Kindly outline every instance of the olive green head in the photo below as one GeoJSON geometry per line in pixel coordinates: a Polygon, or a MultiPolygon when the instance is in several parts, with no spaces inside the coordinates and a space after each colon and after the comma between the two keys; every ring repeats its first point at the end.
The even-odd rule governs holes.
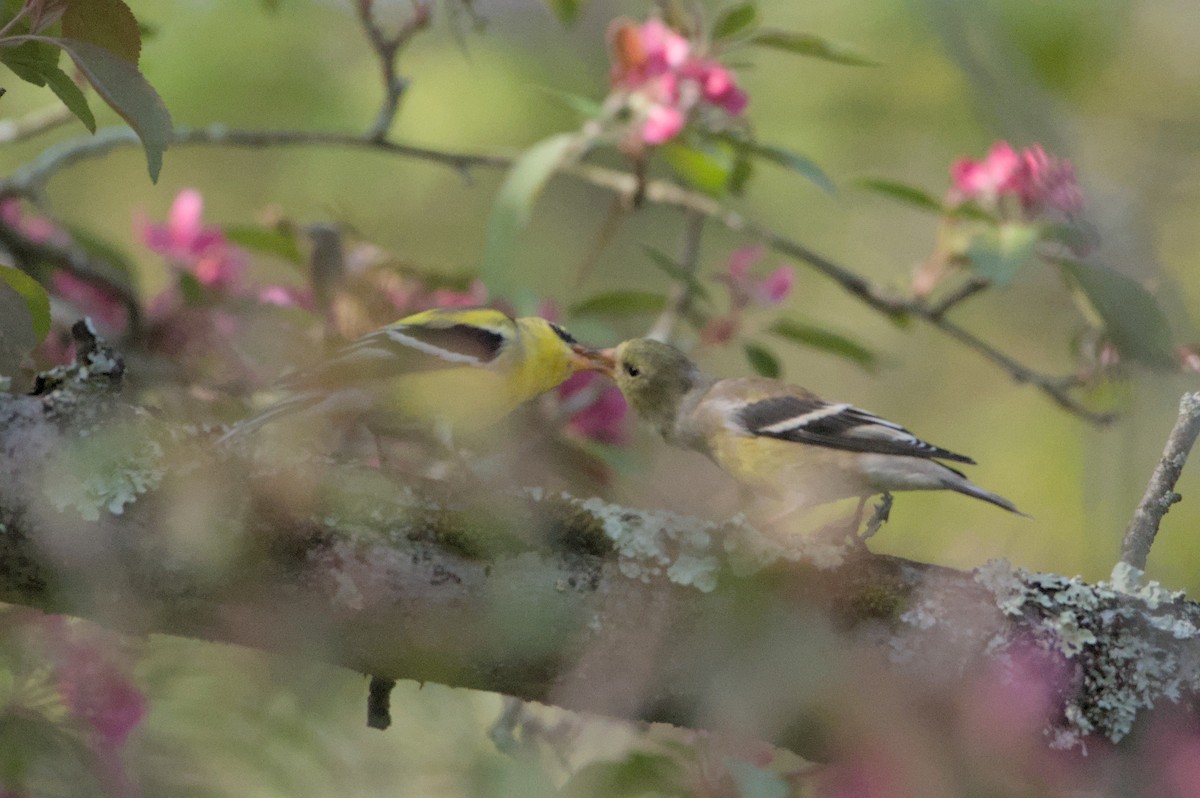
{"type": "Polygon", "coordinates": [[[642,418],[655,425],[664,436],[669,436],[683,399],[702,379],[699,370],[681,351],[670,345],[653,339],[641,338],[624,342],[615,348],[613,376],[627,401],[642,418]]]}

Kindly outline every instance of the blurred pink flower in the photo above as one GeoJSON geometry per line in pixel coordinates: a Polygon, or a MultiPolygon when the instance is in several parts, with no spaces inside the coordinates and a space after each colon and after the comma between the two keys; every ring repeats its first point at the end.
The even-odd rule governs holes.
{"type": "Polygon", "coordinates": [[[783,301],[790,293],[794,286],[795,278],[794,268],[787,266],[780,266],[764,279],[757,279],[751,276],[750,271],[766,251],[761,245],[752,245],[735,250],[730,256],[726,273],[722,278],[729,288],[732,307],[736,309],[744,308],[752,301],[765,306],[776,305],[783,301]]]}
{"type": "Polygon", "coordinates": [[[684,128],[693,109],[702,102],[721,109],[732,116],[741,115],[748,103],[748,97],[737,85],[731,72],[717,61],[696,56],[690,41],[657,18],[651,18],[639,26],[626,20],[618,20],[610,30],[610,46],[613,62],[611,81],[613,88],[623,93],[625,107],[632,111],[631,130],[636,131],[634,146],[663,144],[679,135],[684,128]]]}
{"type": "Polygon", "coordinates": [[[1177,355],[1179,359],[1181,370],[1200,373],[1200,344],[1193,344],[1191,345],[1182,345],[1177,348],[1177,355]]]}
{"type": "Polygon", "coordinates": [[[70,236],[45,216],[28,213],[18,197],[7,197],[0,201],[0,220],[7,226],[16,230],[33,242],[58,246],[68,246],[71,242],[70,236]]]}
{"type": "Polygon", "coordinates": [[[1018,152],[1006,142],[1001,141],[994,144],[983,160],[960,159],[951,166],[952,186],[947,199],[952,205],[967,201],[975,201],[988,208],[995,209],[1002,195],[1016,196],[1026,216],[1034,216],[1048,209],[1073,214],[1082,209],[1083,197],[1077,183],[1073,166],[1067,160],[1050,157],[1039,144],[1018,152]]]}
{"type": "Polygon", "coordinates": [[[239,288],[247,262],[244,253],[229,242],[219,228],[202,224],[203,198],[195,189],[185,189],[177,196],[170,209],[168,221],[165,225],[142,221],[137,225],[143,242],[153,251],[169,259],[175,267],[192,274],[203,286],[229,293],[235,293],[239,288]]]}
{"type": "Polygon", "coordinates": [[[441,288],[435,289],[432,293],[432,307],[446,307],[455,308],[481,306],[487,302],[487,288],[481,280],[476,279],[472,281],[467,291],[456,291],[451,289],[441,288]]]}
{"type": "Polygon", "coordinates": [[[294,307],[311,311],[315,310],[315,305],[311,289],[304,287],[300,287],[280,285],[270,285],[258,289],[257,299],[260,304],[281,307],[294,307]]]}
{"type": "Polygon", "coordinates": [[[1001,141],[994,144],[984,159],[978,161],[962,158],[951,166],[953,189],[964,199],[992,200],[1001,193],[1018,191],[1020,182],[1019,173],[1022,167],[1022,159],[1007,142],[1001,141]]]}
{"type": "Polygon", "coordinates": [[[67,271],[58,269],[51,278],[50,292],[71,305],[77,311],[92,318],[108,331],[115,333],[123,332],[129,323],[128,310],[119,298],[110,292],[67,271]]]}
{"type": "Polygon", "coordinates": [[[603,387],[596,384],[599,375],[594,372],[577,372],[558,387],[558,396],[563,408],[569,412],[570,416],[566,426],[569,431],[578,436],[607,444],[620,445],[626,442],[629,436],[628,407],[619,389],[611,385],[603,387]]]}

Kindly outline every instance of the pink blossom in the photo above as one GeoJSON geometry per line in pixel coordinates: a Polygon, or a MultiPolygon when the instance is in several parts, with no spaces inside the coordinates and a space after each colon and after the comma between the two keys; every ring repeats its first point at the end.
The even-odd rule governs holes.
{"type": "Polygon", "coordinates": [[[61,247],[67,246],[72,242],[67,233],[57,226],[45,216],[27,213],[20,199],[15,197],[8,197],[0,201],[0,219],[5,225],[18,231],[32,242],[42,244],[51,244],[61,247]]]}
{"type": "Polygon", "coordinates": [[[1078,212],[1083,207],[1083,197],[1077,183],[1073,166],[1067,160],[1050,157],[1039,144],[1018,152],[1005,141],[995,143],[982,161],[962,159],[951,166],[952,186],[947,200],[953,205],[970,199],[992,208],[996,207],[1001,196],[1016,196],[1024,213],[1029,217],[1048,209],[1070,214],[1078,212]]]}
{"type": "Polygon", "coordinates": [[[685,124],[685,115],[677,108],[664,105],[654,105],[647,111],[640,138],[646,143],[653,145],[662,144],[672,139],[681,132],[685,124]]]}
{"type": "Polygon", "coordinates": [[[623,93],[624,106],[631,112],[630,129],[633,133],[632,148],[666,143],[680,134],[697,104],[704,103],[722,109],[731,116],[740,115],[747,107],[748,97],[737,85],[731,72],[718,62],[697,56],[690,41],[658,19],[652,17],[640,26],[620,20],[609,33],[613,61],[612,86],[623,93]]]}
{"type": "Polygon", "coordinates": [[[765,306],[775,305],[781,303],[790,293],[795,283],[795,273],[793,268],[788,266],[780,266],[764,279],[756,279],[750,275],[750,271],[765,252],[763,247],[756,245],[740,248],[732,253],[729,260],[726,274],[723,278],[730,290],[731,304],[734,309],[743,308],[752,301],[765,306]]]}
{"type": "Polygon", "coordinates": [[[123,332],[128,324],[128,309],[116,295],[93,283],[82,279],[72,273],[59,269],[52,275],[50,288],[51,292],[73,306],[78,312],[93,318],[103,327],[112,332],[123,332]]]}
{"type": "Polygon", "coordinates": [[[432,294],[432,304],[436,307],[471,307],[483,305],[487,300],[487,290],[485,284],[477,279],[472,281],[466,292],[443,288],[435,289],[432,294]]]}
{"type": "Polygon", "coordinates": [[[732,313],[727,315],[714,317],[708,320],[701,331],[701,341],[707,345],[723,345],[733,340],[740,328],[740,314],[732,313]]]}
{"type": "Polygon", "coordinates": [[[305,310],[313,311],[315,306],[311,289],[276,284],[263,287],[258,291],[257,299],[260,304],[281,307],[295,307],[305,310]]]}
{"type": "Polygon", "coordinates": [[[770,305],[780,304],[790,293],[795,283],[795,273],[793,268],[788,266],[780,266],[757,285],[759,301],[763,304],[770,305]]]}
{"type": "Polygon", "coordinates": [[[623,444],[629,437],[628,416],[628,407],[619,389],[610,385],[597,391],[596,381],[600,376],[594,372],[578,372],[559,386],[558,395],[563,407],[572,413],[566,425],[569,431],[580,437],[614,445],[623,444]]]}
{"type": "Polygon", "coordinates": [[[985,158],[978,162],[967,159],[962,159],[954,163],[951,168],[954,190],[960,194],[962,199],[994,198],[1002,193],[1015,191],[1019,188],[1022,159],[1007,142],[1000,141],[993,145],[985,158]]]}
{"type": "Polygon", "coordinates": [[[184,189],[176,198],[171,207],[166,225],[140,222],[140,234],[143,241],[151,250],[170,259],[177,268],[190,273],[204,286],[226,292],[234,292],[240,288],[241,279],[246,266],[246,258],[241,250],[229,243],[220,229],[214,226],[205,226],[202,222],[203,198],[195,189],[184,189]]]}
{"type": "Polygon", "coordinates": [[[1023,152],[1023,181],[1019,189],[1022,204],[1028,209],[1035,209],[1042,205],[1070,214],[1082,209],[1083,197],[1077,183],[1073,166],[1068,160],[1049,157],[1040,145],[1035,145],[1023,152]]]}

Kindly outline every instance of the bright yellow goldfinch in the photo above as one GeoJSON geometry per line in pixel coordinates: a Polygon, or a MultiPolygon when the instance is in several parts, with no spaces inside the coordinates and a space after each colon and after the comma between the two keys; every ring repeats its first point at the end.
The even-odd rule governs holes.
{"type": "Polygon", "coordinates": [[[825,402],[803,388],[766,378],[715,379],[702,373],[681,351],[652,339],[633,339],[607,352],[615,361],[612,374],[631,407],[657,429],[668,443],[702,452],[742,484],[759,493],[782,500],[790,511],[851,497],[863,500],[873,495],[903,490],[952,490],[1021,514],[1011,502],[972,483],[965,475],[937,460],[974,464],[971,459],[920,440],[902,427],[847,404],[825,402]]]}
{"type": "Polygon", "coordinates": [[[230,430],[221,441],[248,433],[280,417],[295,415],[357,420],[376,434],[404,434],[419,428],[468,434],[494,424],[524,402],[553,388],[579,370],[603,370],[608,360],[582,345],[557,325],[539,317],[512,318],[498,310],[483,308],[461,309],[434,309],[411,315],[352,342],[312,368],[289,376],[278,386],[288,396],[230,430]]]}

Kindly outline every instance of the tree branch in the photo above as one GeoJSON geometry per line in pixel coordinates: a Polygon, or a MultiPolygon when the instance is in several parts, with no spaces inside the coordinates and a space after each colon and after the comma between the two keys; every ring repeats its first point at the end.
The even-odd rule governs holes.
{"type": "Polygon", "coordinates": [[[1071,682],[1060,690],[1049,730],[1052,745],[1070,747],[1093,735],[1120,741],[1148,706],[1196,699],[1200,676],[1189,664],[1200,658],[1200,606],[1153,585],[1087,584],[1077,579],[1020,571],[998,561],[965,573],[809,539],[784,553],[749,529],[534,491],[498,495],[475,486],[404,483],[372,469],[306,455],[295,461],[272,455],[260,466],[215,451],[206,435],[186,432],[117,401],[120,359],[96,342],[80,341],[81,364],[48,374],[39,397],[0,396],[0,600],[88,617],[127,632],[183,635],[318,657],[376,677],[373,720],[385,720],[385,683],[395,679],[433,680],[611,716],[751,734],[814,758],[829,755],[830,674],[837,674],[843,696],[888,683],[901,695],[925,689],[933,702],[986,663],[1000,663],[1032,645],[1070,664],[1071,682]],[[191,547],[213,537],[239,556],[224,569],[191,547]],[[885,670],[866,673],[845,663],[855,650],[870,650],[885,670]],[[765,670],[759,664],[779,660],[792,666],[765,670]],[[770,712],[746,712],[768,699],[770,712]]]}
{"type": "MultiPolygon", "coordinates": [[[[945,318],[942,311],[923,302],[896,296],[851,270],[782,235],[749,220],[710,197],[658,179],[644,186],[644,201],[687,208],[732,230],[755,238],[777,252],[804,263],[871,308],[894,318],[915,317],[927,322],[1010,374],[1014,380],[1035,386],[1065,410],[1099,425],[1113,420],[1114,414],[1091,410],[1073,397],[1069,389],[1079,384],[1074,376],[1055,377],[1033,370],[945,318]]],[[[177,129],[173,145],[261,148],[281,146],[329,146],[373,150],[450,167],[467,178],[472,168],[507,169],[514,163],[513,157],[454,152],[402,144],[361,135],[282,130],[276,131],[237,130],[218,125],[177,129]]],[[[132,131],[124,127],[101,130],[91,138],[71,140],[47,149],[39,158],[0,183],[0,194],[38,195],[46,182],[61,170],[87,158],[101,156],[118,147],[139,145],[139,141],[132,131]]],[[[639,187],[635,175],[589,164],[569,164],[560,169],[561,174],[628,197],[639,187]]]]}
{"type": "Polygon", "coordinates": [[[668,292],[666,303],[661,313],[647,333],[647,337],[666,342],[671,340],[674,328],[680,316],[686,313],[692,298],[692,288],[695,273],[699,263],[701,237],[707,216],[693,209],[686,209],[684,216],[684,228],[681,234],[678,265],[684,277],[673,282],[668,292]]]}
{"type": "Polygon", "coordinates": [[[1162,520],[1172,505],[1183,498],[1174,489],[1188,456],[1200,432],[1200,393],[1187,393],[1181,398],[1178,418],[1166,442],[1162,456],[1152,475],[1124,536],[1120,561],[1140,571],[1145,569],[1147,558],[1162,520]]]}

